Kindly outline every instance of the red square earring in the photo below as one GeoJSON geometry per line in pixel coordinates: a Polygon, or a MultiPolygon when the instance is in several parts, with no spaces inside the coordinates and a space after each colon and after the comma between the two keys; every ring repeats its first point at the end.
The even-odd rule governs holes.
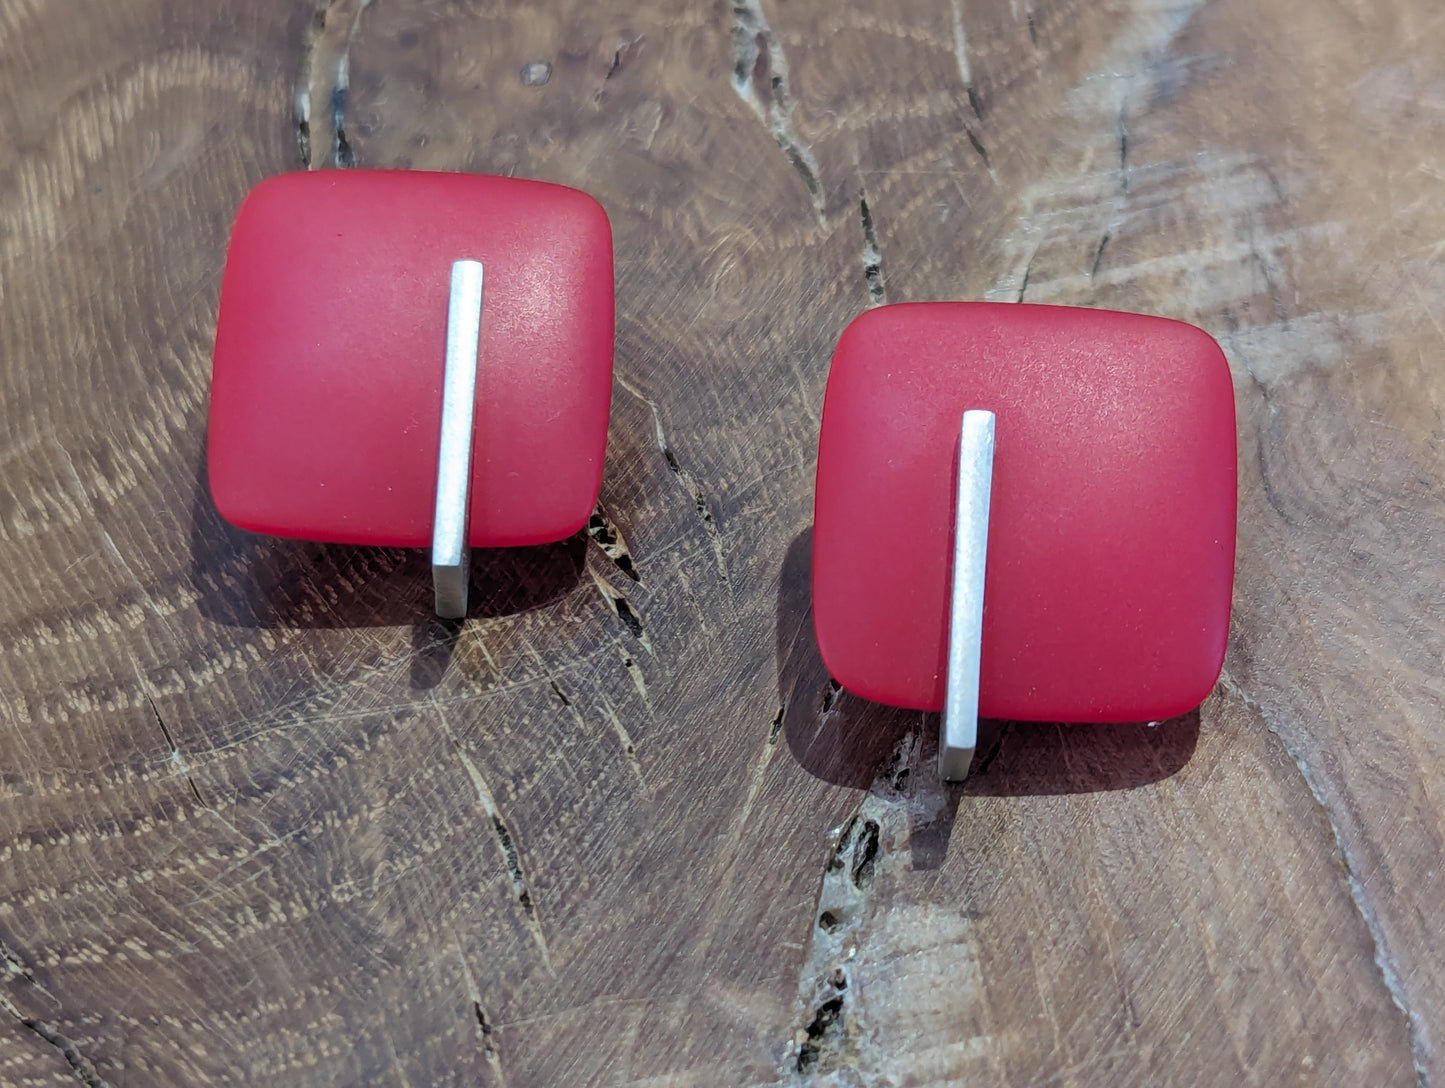
{"type": "Polygon", "coordinates": [[[607,428],[613,363],[614,307],[611,230],[606,214],[592,197],[562,186],[502,177],[401,171],[355,170],[283,175],[257,185],[237,213],[224,273],[215,346],[208,457],[212,495],[222,515],[240,527],[263,533],[339,543],[431,548],[437,614],[454,618],[466,615],[469,548],[537,544],[565,538],[584,526],[598,498],[607,428]]]}
{"type": "Polygon", "coordinates": [[[978,717],[1075,722],[1143,721],[1170,718],[1202,703],[1220,675],[1227,642],[1235,552],[1236,442],[1232,380],[1223,352],[1205,332],[1179,321],[1107,311],[1018,304],[925,303],[884,306],[863,314],[846,329],[834,354],[825,399],[817,467],[813,581],[815,625],[823,661],[844,688],[883,703],[942,712],[940,772],[945,779],[963,779],[973,758],[978,717]]]}

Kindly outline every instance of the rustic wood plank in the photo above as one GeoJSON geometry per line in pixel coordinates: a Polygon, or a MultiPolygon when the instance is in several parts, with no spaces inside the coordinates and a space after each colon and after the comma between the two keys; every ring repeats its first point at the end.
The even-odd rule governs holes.
{"type": "Polygon", "coordinates": [[[78,1075],[60,1049],[18,1025],[42,1017],[105,1084],[481,1084],[1412,1083],[1437,1067],[1439,812],[1436,438],[1442,93],[1430,66],[1445,24],[1419,0],[1337,5],[1303,30],[1287,4],[910,0],[873,11],[810,2],[511,6],[380,0],[201,11],[163,0],[90,6],[85,20],[36,0],[0,8],[1,136],[17,153],[0,171],[0,459],[0,931],[11,967],[3,988],[22,1076],[78,1075]],[[932,722],[834,691],[812,646],[806,601],[813,445],[830,347],[846,320],[871,302],[992,296],[1146,309],[1198,321],[1223,339],[1239,382],[1242,446],[1240,586],[1226,683],[1196,716],[1148,729],[1007,728],[986,772],[960,792],[928,781],[932,722]],[[618,380],[597,538],[483,559],[478,616],[461,629],[429,622],[423,556],[252,539],[219,523],[200,482],[210,333],[228,218],[249,184],[280,169],[358,165],[516,172],[588,188],[613,215],[618,251],[618,380]]]}

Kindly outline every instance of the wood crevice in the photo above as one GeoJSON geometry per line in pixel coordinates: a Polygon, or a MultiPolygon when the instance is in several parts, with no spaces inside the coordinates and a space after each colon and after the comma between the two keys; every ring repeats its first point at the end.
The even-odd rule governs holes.
{"type": "Polygon", "coordinates": [[[869,298],[870,306],[884,305],[887,301],[886,287],[883,276],[882,265],[882,256],[874,221],[867,197],[866,191],[860,191],[860,218],[863,237],[862,257],[864,276],[869,298]]]}
{"type": "Polygon", "coordinates": [[[317,5],[303,35],[299,72],[294,100],[294,116],[298,160],[302,169],[312,169],[311,116],[312,91],[316,81],[315,69],[319,40],[325,29],[328,12],[337,0],[317,5]]]}
{"type": "Polygon", "coordinates": [[[912,864],[906,850],[889,851],[884,842],[896,842],[901,833],[906,840],[911,801],[905,790],[921,754],[917,734],[905,733],[876,771],[872,784],[833,838],[814,901],[812,932],[800,985],[804,1008],[786,1073],[799,1080],[848,1067],[864,1072],[870,1056],[865,1010],[857,1002],[850,983],[862,946],[873,932],[875,882],[883,865],[912,864]]]}
{"type": "Polygon", "coordinates": [[[732,7],[733,89],[752,109],[804,183],[819,222],[826,220],[826,199],[820,179],[817,161],[810,147],[798,134],[793,122],[794,100],[790,84],[787,60],[779,38],[766,19],[759,0],[734,0],[732,7]]]}
{"type": "Polygon", "coordinates": [[[329,117],[330,164],[338,168],[352,168],[359,164],[354,141],[346,132],[346,117],[350,94],[350,64],[351,52],[363,15],[374,0],[332,0],[316,7],[303,39],[299,76],[294,107],[297,155],[303,170],[316,168],[314,118],[317,95],[325,99],[329,117]],[[327,32],[336,16],[344,13],[353,2],[339,44],[327,49],[327,32]]]}
{"type": "Polygon", "coordinates": [[[1411,1059],[1420,1088],[1430,1088],[1429,1065],[1430,1053],[1388,948],[1388,943],[1380,922],[1368,900],[1364,882],[1360,877],[1343,832],[1307,760],[1289,740],[1260,702],[1243,688],[1227,670],[1220,677],[1221,687],[1257,716],[1269,733],[1277,738],[1289,760],[1299,772],[1309,794],[1316,803],[1326,822],[1334,841],[1339,863],[1345,875],[1351,900],[1369,936],[1373,950],[1373,960],[1392,1003],[1403,1017],[1411,1049],[1411,1059]]]}
{"type": "MultiPolygon", "coordinates": [[[[52,1023],[27,1014],[10,995],[0,991],[0,1008],[21,1026],[55,1050],[66,1063],[77,1080],[89,1088],[108,1088],[107,1082],[100,1076],[94,1065],[74,1041],[69,1038],[52,1023]]],[[[59,1001],[39,983],[31,969],[7,943],[0,939],[0,958],[8,977],[4,980],[8,987],[18,978],[28,987],[41,994],[55,1006],[57,1013],[62,1010],[59,1001]]]]}
{"type": "Polygon", "coordinates": [[[493,793],[476,763],[467,752],[445,718],[439,715],[441,727],[471,781],[478,800],[491,826],[512,890],[514,899],[522,913],[522,921],[538,947],[544,966],[549,974],[554,974],[550,952],[541,923],[536,900],[525,875],[517,842],[497,804],[493,793]]]}
{"type": "Polygon", "coordinates": [[[19,1024],[54,1049],[67,1064],[78,1082],[89,1088],[109,1088],[108,1082],[100,1076],[94,1065],[75,1043],[49,1023],[26,1016],[18,1010],[7,997],[0,1001],[19,1024]]]}
{"type": "Polygon", "coordinates": [[[706,534],[712,549],[720,580],[731,596],[732,588],[721,532],[711,506],[701,486],[691,472],[681,464],[667,438],[663,427],[660,405],[618,375],[617,382],[622,388],[648,407],[652,417],[656,442],[670,471],[692,501],[695,514],[706,534]]]}
{"type": "Polygon", "coordinates": [[[619,528],[599,502],[590,518],[586,529],[588,537],[593,540],[607,557],[620,571],[634,582],[640,583],[641,579],[631,552],[619,528]]]}

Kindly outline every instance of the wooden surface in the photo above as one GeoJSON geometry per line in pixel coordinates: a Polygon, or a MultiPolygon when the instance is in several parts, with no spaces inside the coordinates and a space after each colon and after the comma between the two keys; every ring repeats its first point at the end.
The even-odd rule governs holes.
{"type": "Polygon", "coordinates": [[[583,3],[414,0],[200,4],[183,0],[0,0],[0,1012],[0,1085],[182,1085],[1396,1085],[1445,1081],[1445,730],[1445,427],[1445,14],[1433,0],[1105,0],[953,0],[583,3]],[[1199,714],[1152,728],[1007,727],[983,774],[958,791],[933,783],[934,719],[868,705],[830,686],[810,634],[807,555],[815,437],[830,348],[847,320],[871,303],[936,298],[1020,299],[1143,310],[1197,322],[1222,340],[1237,379],[1241,467],[1238,586],[1226,674],[1199,714]],[[253,539],[218,522],[202,481],[210,339],[229,219],[249,185],[300,166],[397,166],[511,173],[586,187],[611,213],[617,241],[617,381],[602,504],[590,538],[482,559],[473,618],[458,629],[430,621],[422,555],[253,539]]]}

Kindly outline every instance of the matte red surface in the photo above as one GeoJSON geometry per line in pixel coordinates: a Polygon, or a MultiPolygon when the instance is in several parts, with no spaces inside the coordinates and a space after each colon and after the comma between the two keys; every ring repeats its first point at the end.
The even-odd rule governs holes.
{"type": "Polygon", "coordinates": [[[835,678],[851,691],[880,702],[935,711],[943,704],[958,429],[963,410],[978,407],[996,412],[996,444],[981,653],[980,714],[985,717],[1090,722],[1155,720],[1185,712],[1202,702],[1218,679],[1227,641],[1235,549],[1236,445],[1233,389],[1227,364],[1215,340],[1195,327],[1161,318],[1063,307],[975,303],[923,303],[879,307],[854,320],[839,341],[827,386],[818,459],[814,547],[815,624],[824,661],[835,678]]]}
{"type": "Polygon", "coordinates": [[[474,546],[525,545],[560,539],[582,527],[596,503],[603,460],[612,378],[614,307],[611,233],[606,214],[593,197],[559,185],[487,176],[400,171],[329,171],[278,176],[256,186],[238,212],[224,274],[216,339],[209,436],[209,469],[214,500],[227,520],[250,530],[305,539],[396,546],[428,546],[432,534],[451,264],[465,257],[483,262],[485,278],[474,437],[470,538],[474,546]]]}

